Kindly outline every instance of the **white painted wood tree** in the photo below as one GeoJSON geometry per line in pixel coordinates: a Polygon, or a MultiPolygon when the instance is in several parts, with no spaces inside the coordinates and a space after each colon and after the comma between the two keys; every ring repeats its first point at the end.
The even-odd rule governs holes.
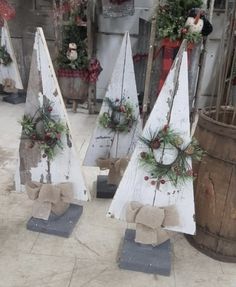
{"type": "MultiPolygon", "coordinates": [[[[98,121],[90,142],[84,161],[84,165],[91,166],[97,166],[97,159],[101,158],[106,159],[112,159],[123,158],[131,155],[141,130],[141,125],[137,93],[131,47],[129,33],[127,32],[124,37],[118,57],[111,78],[98,118],[98,121]],[[109,128],[109,121],[108,123],[108,127],[105,127],[99,123],[100,119],[106,114],[110,113],[111,108],[107,102],[109,102],[120,107],[125,106],[126,103],[132,107],[132,115],[134,120],[133,124],[122,128],[127,129],[126,132],[120,132],[119,129],[109,128]]],[[[125,123],[124,117],[128,116],[117,112],[118,122],[125,123]]],[[[114,114],[110,114],[111,119],[114,114]]]]}
{"type": "MultiPolygon", "coordinates": [[[[150,148],[141,140],[139,140],[134,151],[130,161],[114,197],[108,212],[108,216],[125,220],[126,216],[127,206],[132,202],[138,202],[147,205],[159,207],[175,206],[179,218],[174,225],[165,225],[165,229],[191,234],[195,234],[194,208],[193,179],[191,176],[185,182],[174,184],[174,182],[164,175],[156,181],[151,178],[152,174],[140,163],[143,156],[145,157],[150,152],[150,148]]],[[[180,140],[178,147],[172,148],[168,145],[160,142],[165,139],[160,139],[159,145],[161,144],[162,148],[153,149],[154,159],[162,165],[160,166],[169,165],[172,169],[180,152],[182,156],[191,141],[190,133],[188,80],[188,69],[186,45],[184,41],[169,73],[161,92],[158,98],[143,131],[142,137],[147,138],[152,134],[157,134],[158,131],[163,131],[168,128],[179,135],[174,138],[180,140]]],[[[185,157],[187,168],[191,172],[191,158],[185,157]]]]}
{"type": "Polygon", "coordinates": [[[72,183],[75,200],[89,200],[89,192],[86,190],[75,148],[72,138],[69,122],[60,89],[57,80],[44,35],[42,28],[37,28],[33,50],[30,74],[25,109],[25,115],[32,118],[47,104],[50,109],[50,116],[55,122],[59,121],[68,129],[66,133],[60,135],[60,139],[62,148],[57,148],[55,157],[51,160],[46,156],[42,146],[36,142],[32,146],[30,139],[24,137],[23,132],[22,135],[19,150],[19,163],[18,170],[15,177],[17,191],[21,191],[25,189],[25,184],[30,181],[53,184],[66,183],[72,183]]]}
{"type": "Polygon", "coordinates": [[[23,89],[23,85],[21,79],[17,63],[13,47],[9,31],[8,25],[6,20],[4,20],[4,25],[1,30],[1,46],[6,48],[6,50],[9,54],[11,58],[12,62],[7,65],[6,66],[2,64],[0,66],[0,83],[4,85],[6,80],[6,79],[10,79],[15,82],[14,83],[14,87],[17,89],[23,89]]]}

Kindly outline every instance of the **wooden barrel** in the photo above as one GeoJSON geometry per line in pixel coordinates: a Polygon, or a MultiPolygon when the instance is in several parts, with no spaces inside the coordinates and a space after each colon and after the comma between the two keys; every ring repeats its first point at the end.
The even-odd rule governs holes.
{"type": "MultiPolygon", "coordinates": [[[[200,115],[198,124],[195,135],[201,146],[206,152],[206,154],[201,162],[193,167],[199,173],[195,183],[195,198],[197,231],[195,236],[188,237],[189,241],[198,249],[204,253],[218,260],[229,262],[236,262],[236,126],[213,120],[210,116],[213,112],[203,112],[200,115]]],[[[227,118],[232,119],[232,111],[227,111],[224,116],[224,122],[227,122],[227,118]]]]}

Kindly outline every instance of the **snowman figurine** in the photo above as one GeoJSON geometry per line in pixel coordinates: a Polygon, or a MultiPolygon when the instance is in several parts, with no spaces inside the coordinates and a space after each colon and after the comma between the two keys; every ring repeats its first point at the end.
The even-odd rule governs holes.
{"type": "Polygon", "coordinates": [[[186,21],[185,26],[187,28],[188,32],[192,33],[195,32],[200,33],[204,36],[208,36],[213,30],[212,24],[208,21],[205,15],[205,12],[202,10],[198,8],[194,8],[190,10],[188,17],[186,21]]]}
{"type": "Polygon", "coordinates": [[[196,12],[195,16],[192,12],[191,16],[190,14],[186,21],[185,26],[186,27],[188,28],[188,32],[192,33],[197,32],[197,33],[201,33],[204,24],[203,21],[200,17],[201,17],[201,11],[200,8],[197,14],[196,12]]]}
{"type": "Polygon", "coordinates": [[[66,56],[70,61],[74,61],[78,58],[77,49],[77,45],[74,43],[69,43],[69,47],[67,51],[66,56]]]}

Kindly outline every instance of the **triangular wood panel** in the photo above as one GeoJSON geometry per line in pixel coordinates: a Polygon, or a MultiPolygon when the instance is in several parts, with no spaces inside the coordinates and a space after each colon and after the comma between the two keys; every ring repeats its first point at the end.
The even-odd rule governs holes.
{"type": "MultiPolygon", "coordinates": [[[[83,200],[89,200],[89,194],[86,190],[80,167],[79,161],[75,150],[75,146],[72,139],[70,126],[60,89],[57,80],[44,35],[42,28],[37,28],[34,45],[31,66],[25,109],[25,114],[28,115],[33,116],[40,106],[41,108],[45,101],[50,101],[51,105],[53,109],[51,113],[52,117],[61,121],[67,125],[69,129],[69,134],[62,137],[63,150],[59,151],[54,159],[50,163],[50,177],[53,184],[64,182],[69,182],[73,183],[74,193],[76,199],[83,200]]],[[[48,167],[47,160],[42,156],[42,152],[37,148],[28,148],[26,140],[22,139],[21,140],[19,151],[19,170],[16,175],[16,187],[17,191],[21,191],[24,187],[25,183],[30,180],[39,181],[46,183],[48,179],[48,167]]]]}
{"type": "MultiPolygon", "coordinates": [[[[91,139],[84,161],[84,165],[91,166],[96,166],[96,158],[119,158],[131,155],[138,137],[141,131],[141,125],[136,85],[130,39],[128,31],[124,37],[118,57],[111,78],[105,97],[106,97],[114,101],[117,99],[121,100],[122,98],[127,100],[132,104],[136,121],[129,132],[127,133],[112,132],[111,130],[103,128],[97,124],[91,139]]],[[[104,113],[108,111],[108,106],[103,102],[100,112],[99,117],[104,113]]]]}
{"type": "MultiPolygon", "coordinates": [[[[118,219],[125,219],[125,211],[128,203],[132,201],[137,201],[143,203],[161,207],[166,206],[175,205],[179,216],[179,224],[176,226],[166,226],[167,229],[191,234],[195,234],[194,208],[193,185],[192,179],[177,187],[173,186],[171,182],[167,182],[163,184],[157,189],[155,185],[152,185],[144,180],[144,177],[147,173],[140,165],[139,161],[140,153],[145,150],[143,144],[139,141],[137,144],[128,166],[117,190],[109,209],[108,216],[114,217],[118,219]]],[[[165,83],[152,111],[143,131],[143,136],[147,136],[151,132],[155,132],[161,129],[167,124],[180,135],[184,142],[182,146],[186,146],[190,141],[190,129],[188,95],[188,71],[187,60],[186,43],[184,42],[181,47],[177,56],[169,73],[165,83]]],[[[161,149],[156,155],[157,157],[162,155],[163,162],[172,162],[176,155],[165,149],[164,157],[161,149]]],[[[191,167],[191,160],[189,164],[191,167]]]]}
{"type": "Polygon", "coordinates": [[[2,85],[5,79],[10,79],[14,80],[15,84],[15,88],[19,89],[23,89],[23,85],[21,79],[17,63],[13,47],[9,31],[8,26],[6,21],[4,21],[4,25],[1,30],[1,46],[5,46],[6,50],[10,54],[12,61],[9,65],[5,66],[4,65],[0,65],[0,82],[2,85]]]}

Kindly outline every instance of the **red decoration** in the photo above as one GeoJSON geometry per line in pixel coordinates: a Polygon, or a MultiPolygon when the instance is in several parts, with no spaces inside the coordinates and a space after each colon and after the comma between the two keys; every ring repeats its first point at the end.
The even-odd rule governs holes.
{"type": "Polygon", "coordinates": [[[100,63],[97,59],[91,59],[89,65],[87,69],[77,70],[73,70],[60,68],[57,72],[57,76],[62,77],[76,78],[78,77],[87,82],[94,83],[97,81],[99,75],[102,70],[100,63]]]}
{"type": "Polygon", "coordinates": [[[2,19],[7,20],[7,21],[10,20],[15,17],[16,14],[15,9],[14,7],[5,0],[0,0],[0,17],[2,18],[1,21],[1,25],[2,23],[2,19]]]}
{"type": "Polygon", "coordinates": [[[163,179],[161,180],[160,181],[161,184],[165,184],[166,181],[163,179]]]}
{"type": "MultiPolygon", "coordinates": [[[[157,92],[157,96],[159,94],[164,83],[172,65],[176,55],[178,52],[179,48],[181,45],[182,41],[180,40],[173,41],[167,38],[166,38],[162,40],[162,49],[163,53],[162,60],[162,71],[160,80],[158,84],[157,92]]],[[[190,43],[188,43],[188,58],[190,55],[191,51],[194,47],[194,44],[190,43]]]]}
{"type": "Polygon", "coordinates": [[[147,176],[145,176],[144,179],[146,181],[150,178],[147,176]]]}
{"type": "Polygon", "coordinates": [[[102,70],[102,68],[99,61],[95,58],[92,58],[90,61],[88,69],[89,75],[89,82],[91,83],[95,83],[97,80],[99,75],[102,70]]]}

